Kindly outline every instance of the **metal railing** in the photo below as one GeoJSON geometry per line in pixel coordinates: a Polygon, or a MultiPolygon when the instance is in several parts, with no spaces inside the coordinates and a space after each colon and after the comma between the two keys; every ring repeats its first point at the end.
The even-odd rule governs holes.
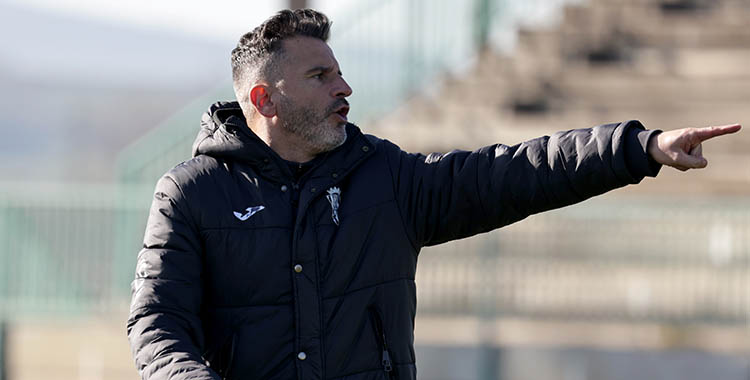
{"type": "Polygon", "coordinates": [[[0,318],[14,318],[30,315],[49,315],[62,314],[79,315],[116,310],[127,303],[128,285],[131,280],[137,252],[141,244],[146,211],[150,205],[142,200],[153,190],[141,186],[89,184],[68,185],[53,183],[5,183],[0,183],[0,261],[0,318]]]}
{"type": "Polygon", "coordinates": [[[467,239],[424,250],[421,254],[417,280],[420,312],[424,314],[458,314],[576,319],[634,320],[655,320],[665,322],[697,322],[743,324],[747,322],[750,306],[750,199],[717,200],[648,198],[638,199],[611,198],[606,195],[585,203],[543,214],[478,238],[467,239]]]}
{"type": "MultiPolygon", "coordinates": [[[[579,318],[613,320],[653,320],[673,322],[747,323],[750,303],[750,199],[743,198],[718,200],[643,198],[603,196],[578,205],[538,215],[498,231],[423,250],[417,275],[420,314],[517,316],[551,318],[579,318]]],[[[2,183],[0,187],[0,252],[3,264],[0,270],[0,302],[4,318],[35,314],[65,314],[74,315],[121,310],[127,303],[136,254],[139,250],[149,203],[141,200],[153,191],[151,186],[64,186],[57,184],[41,184],[29,189],[27,185],[2,183]]]]}

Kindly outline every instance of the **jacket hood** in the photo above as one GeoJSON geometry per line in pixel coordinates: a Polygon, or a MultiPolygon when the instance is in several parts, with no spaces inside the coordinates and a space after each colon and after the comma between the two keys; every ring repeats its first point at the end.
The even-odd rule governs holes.
{"type": "Polygon", "coordinates": [[[193,144],[192,151],[193,157],[203,154],[215,157],[221,157],[246,160],[263,150],[263,145],[270,151],[266,144],[251,131],[247,125],[243,114],[238,102],[218,102],[211,105],[207,111],[202,115],[200,123],[200,130],[193,144]]]}

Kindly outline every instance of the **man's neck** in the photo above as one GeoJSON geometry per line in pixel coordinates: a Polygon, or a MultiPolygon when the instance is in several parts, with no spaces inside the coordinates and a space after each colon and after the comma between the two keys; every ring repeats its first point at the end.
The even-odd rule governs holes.
{"type": "Polygon", "coordinates": [[[301,140],[295,135],[287,133],[280,128],[274,128],[265,124],[253,123],[248,125],[252,131],[283,159],[290,162],[303,163],[311,161],[315,158],[315,154],[311,153],[301,140]]]}

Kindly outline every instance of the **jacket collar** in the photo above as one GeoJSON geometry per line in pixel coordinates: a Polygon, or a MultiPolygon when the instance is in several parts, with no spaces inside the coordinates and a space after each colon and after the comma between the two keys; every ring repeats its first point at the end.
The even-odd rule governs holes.
{"type": "MultiPolygon", "coordinates": [[[[208,111],[202,116],[200,131],[193,145],[193,156],[204,154],[213,157],[246,163],[257,170],[259,175],[278,183],[289,183],[293,181],[293,176],[284,160],[277,154],[248,127],[238,102],[217,102],[209,107],[208,111]]],[[[361,132],[359,128],[350,122],[346,127],[347,137],[345,143],[330,152],[322,153],[325,157],[302,178],[310,179],[324,177],[330,178],[335,182],[346,175],[359,163],[374,153],[375,147],[361,132]]]]}

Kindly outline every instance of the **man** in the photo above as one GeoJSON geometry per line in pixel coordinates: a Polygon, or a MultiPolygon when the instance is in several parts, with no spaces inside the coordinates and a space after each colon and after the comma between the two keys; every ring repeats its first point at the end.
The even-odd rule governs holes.
{"type": "Polygon", "coordinates": [[[568,205],[657,174],[662,163],[683,170],[707,166],[699,144],[709,138],[739,130],[740,125],[666,132],[646,131],[637,120],[559,133],[513,146],[493,145],[475,151],[426,156],[406,153],[391,143],[365,134],[347,121],[349,87],[327,42],[330,25],[325,15],[311,10],[282,11],[242,38],[232,54],[234,85],[238,102],[214,104],[202,118],[200,131],[193,147],[194,158],[170,170],[157,184],[142,250],[138,257],[128,331],[138,370],[144,379],[416,379],[413,337],[416,297],[414,278],[420,248],[488,231],[545,210],[568,205]]]}

